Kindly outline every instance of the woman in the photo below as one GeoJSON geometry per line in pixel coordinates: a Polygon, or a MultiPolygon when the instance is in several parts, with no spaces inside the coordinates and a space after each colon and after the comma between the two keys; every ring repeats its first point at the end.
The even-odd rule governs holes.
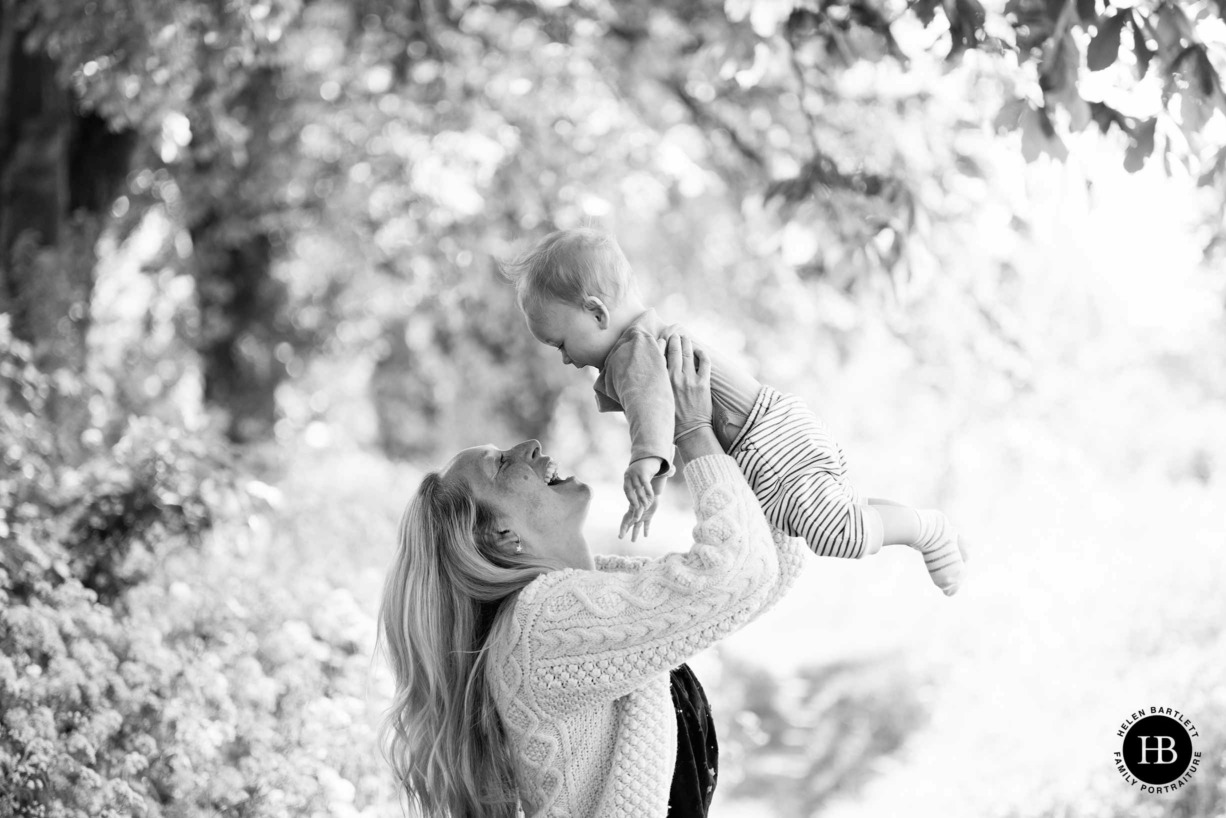
{"type": "Polygon", "coordinates": [[[475,816],[546,816],[705,816],[715,782],[715,741],[705,697],[684,660],[750,621],[781,596],[803,565],[803,542],[772,538],[757,502],[732,459],[723,454],[710,425],[709,362],[675,333],[668,339],[667,358],[676,404],[676,439],[698,518],[691,549],[655,560],[592,556],[582,533],[591,489],[573,478],[559,479],[557,467],[532,440],[504,452],[490,446],[467,449],[422,482],[401,523],[399,551],[385,587],[380,633],[396,678],[396,695],[386,728],[389,759],[404,789],[426,815],[475,816]]]}

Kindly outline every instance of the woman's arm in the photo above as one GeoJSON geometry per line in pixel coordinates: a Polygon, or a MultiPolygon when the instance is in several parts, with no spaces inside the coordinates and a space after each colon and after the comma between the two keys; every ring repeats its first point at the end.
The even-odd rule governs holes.
{"type": "Polygon", "coordinates": [[[773,601],[787,583],[780,578],[798,573],[804,553],[798,549],[776,549],[758,503],[732,459],[723,454],[710,427],[709,370],[688,344],[674,338],[669,343],[669,367],[677,405],[678,446],[689,461],[685,471],[698,519],[691,549],[649,562],[634,572],[563,571],[542,577],[519,596],[513,615],[519,665],[542,707],[559,713],[624,695],[747,623],[773,601]]]}
{"type": "Polygon", "coordinates": [[[698,516],[693,545],[687,553],[673,553],[631,572],[563,571],[546,575],[523,591],[512,614],[521,644],[520,666],[541,707],[559,713],[622,696],[639,687],[648,679],[675,666],[747,623],[774,600],[782,574],[792,575],[799,570],[802,551],[787,552],[792,560],[781,560],[756,501],[732,459],[721,453],[693,459],[685,471],[698,516]]]}

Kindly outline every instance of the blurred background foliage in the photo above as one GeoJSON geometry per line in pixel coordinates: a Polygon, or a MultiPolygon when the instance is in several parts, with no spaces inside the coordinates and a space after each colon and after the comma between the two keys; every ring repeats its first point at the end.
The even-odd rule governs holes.
{"type": "MultiPolygon", "coordinates": [[[[1096,747],[1134,698],[1058,693],[1030,675],[1053,664],[1082,691],[1101,673],[1131,692],[1179,697],[1202,724],[1222,721],[1223,700],[1220,500],[1226,451],[1223,246],[1226,235],[1226,6],[1218,2],[762,0],[432,2],[0,0],[0,753],[0,815],[395,815],[397,799],[373,747],[385,681],[369,662],[379,583],[401,507],[423,470],[460,446],[537,437],[591,483],[617,478],[625,446],[619,419],[595,414],[589,386],[529,337],[497,264],[552,228],[594,223],[616,232],[653,303],[774,383],[809,398],[843,436],[870,493],[949,507],[985,543],[978,582],[958,609],[942,608],[899,556],[868,567],[829,564],[771,630],[808,648],[732,642],[702,668],[726,738],[720,797],[728,814],[880,813],[949,775],[925,760],[944,752],[977,771],[993,797],[959,801],[965,814],[1139,814],[1154,807],[1077,764],[1038,801],[983,752],[1010,726],[1001,709],[1043,703],[1084,747],[1096,747]],[[1182,636],[1164,648],[1155,633],[1086,614],[1097,602],[1114,611],[1131,592],[1182,636]],[[1086,623],[1083,640],[1127,632],[1101,650],[1051,629],[1062,619],[1086,623]],[[1034,682],[1023,691],[993,680],[993,671],[1034,682]],[[1033,567],[1050,559],[1070,565],[1054,579],[1033,567]],[[1156,541],[1166,568],[1147,566],[1156,541]]],[[[1206,731],[1212,763],[1174,807],[1189,816],[1221,813],[1226,737],[1206,731]]],[[[687,516],[679,497],[646,548],[684,541],[687,516]]],[[[614,549],[616,487],[605,486],[595,545],[614,549]]],[[[944,816],[959,809],[929,790],[944,816]]]]}

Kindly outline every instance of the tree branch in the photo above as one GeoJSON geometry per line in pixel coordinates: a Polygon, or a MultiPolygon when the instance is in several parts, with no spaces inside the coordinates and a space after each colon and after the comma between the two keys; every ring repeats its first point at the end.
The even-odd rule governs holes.
{"type": "Polygon", "coordinates": [[[728,133],[732,143],[739,153],[756,167],[765,170],[766,162],[761,153],[746,141],[730,123],[725,122],[716,114],[704,106],[685,89],[682,81],[674,77],[660,81],[671,91],[687,109],[696,123],[710,129],[721,129],[728,133]]]}

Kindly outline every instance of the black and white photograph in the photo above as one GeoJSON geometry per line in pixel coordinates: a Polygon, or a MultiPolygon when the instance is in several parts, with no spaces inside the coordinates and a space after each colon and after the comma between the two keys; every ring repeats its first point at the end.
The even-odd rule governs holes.
{"type": "Polygon", "coordinates": [[[0,0],[0,818],[1226,818],[1226,0],[0,0]]]}

